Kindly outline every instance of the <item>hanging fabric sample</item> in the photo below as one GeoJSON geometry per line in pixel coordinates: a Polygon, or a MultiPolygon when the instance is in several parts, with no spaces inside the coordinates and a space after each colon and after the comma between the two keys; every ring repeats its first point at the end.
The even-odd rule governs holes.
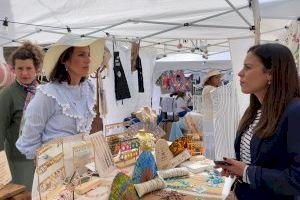
{"type": "Polygon", "coordinates": [[[128,86],[128,85],[124,71],[122,65],[119,55],[119,52],[114,52],[114,66],[113,71],[114,69],[115,83],[115,90],[116,100],[122,100],[127,98],[131,98],[130,92],[128,86]]]}

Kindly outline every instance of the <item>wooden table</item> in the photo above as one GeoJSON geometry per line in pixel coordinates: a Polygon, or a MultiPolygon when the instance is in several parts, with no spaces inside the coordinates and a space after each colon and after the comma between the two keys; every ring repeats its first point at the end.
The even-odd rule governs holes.
{"type": "Polygon", "coordinates": [[[21,185],[13,184],[9,184],[5,186],[3,187],[5,188],[0,189],[0,200],[6,200],[4,199],[13,200],[31,200],[31,195],[28,191],[27,193],[25,186],[21,185]]]}

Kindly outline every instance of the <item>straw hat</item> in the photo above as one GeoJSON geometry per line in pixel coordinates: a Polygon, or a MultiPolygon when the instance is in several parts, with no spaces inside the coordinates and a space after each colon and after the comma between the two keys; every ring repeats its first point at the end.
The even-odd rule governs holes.
{"type": "Polygon", "coordinates": [[[69,33],[65,35],[49,48],[45,55],[43,63],[43,69],[42,69],[46,76],[49,78],[51,72],[55,66],[59,58],[64,51],[70,47],[80,47],[89,46],[90,48],[90,57],[91,59],[89,73],[96,71],[96,70],[101,64],[103,60],[104,49],[105,41],[103,38],[99,38],[95,39],[85,38],[78,35],[74,35],[69,33]]]}
{"type": "Polygon", "coordinates": [[[214,70],[210,70],[207,74],[203,80],[202,85],[203,87],[205,84],[209,79],[211,77],[219,75],[223,76],[225,74],[222,74],[219,70],[213,69],[214,70]]]}

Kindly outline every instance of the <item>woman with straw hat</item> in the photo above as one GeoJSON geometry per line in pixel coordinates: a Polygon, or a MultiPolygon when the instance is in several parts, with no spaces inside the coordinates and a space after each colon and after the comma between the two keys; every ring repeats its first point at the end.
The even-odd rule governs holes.
{"type": "Polygon", "coordinates": [[[95,89],[91,82],[87,78],[88,75],[96,70],[102,63],[104,48],[104,39],[89,39],[70,34],[66,34],[60,40],[50,47],[45,56],[43,68],[50,82],[44,85],[39,87],[34,99],[30,103],[25,114],[25,124],[22,130],[22,134],[16,144],[17,148],[29,159],[35,158],[36,150],[44,143],[52,139],[59,137],[67,136],[90,131],[92,122],[95,115],[93,108],[95,101],[95,89]]]}
{"type": "Polygon", "coordinates": [[[204,87],[202,93],[202,106],[201,106],[203,117],[203,124],[204,140],[205,152],[205,156],[211,159],[215,159],[215,152],[214,154],[215,149],[213,133],[214,130],[213,125],[213,107],[212,103],[211,92],[221,85],[221,81],[223,74],[218,70],[213,69],[209,71],[203,81],[203,85],[204,87]]]}
{"type": "Polygon", "coordinates": [[[202,100],[204,108],[207,108],[209,112],[208,114],[211,116],[212,114],[212,109],[210,109],[212,106],[212,102],[210,94],[211,90],[212,91],[218,87],[221,86],[222,82],[221,82],[223,74],[218,70],[213,69],[208,72],[203,81],[202,100]]]}

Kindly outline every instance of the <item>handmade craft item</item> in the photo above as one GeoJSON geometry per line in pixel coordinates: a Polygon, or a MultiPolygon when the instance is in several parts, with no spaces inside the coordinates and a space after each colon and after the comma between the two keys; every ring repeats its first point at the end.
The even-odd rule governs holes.
{"type": "Polygon", "coordinates": [[[120,173],[117,174],[114,179],[111,187],[111,191],[109,196],[109,200],[126,200],[128,199],[133,200],[138,200],[139,198],[135,190],[134,185],[132,181],[129,176],[125,175],[125,174],[120,172],[120,173]]]}
{"type": "Polygon", "coordinates": [[[164,180],[160,177],[158,177],[156,178],[151,180],[143,183],[138,184],[134,184],[134,186],[139,196],[140,197],[144,196],[143,195],[156,190],[162,189],[166,187],[164,180]]]}
{"type": "Polygon", "coordinates": [[[69,199],[69,194],[67,190],[63,190],[66,188],[73,193],[75,187],[81,184],[83,179],[86,178],[87,183],[90,179],[90,176],[86,177],[84,175],[86,174],[87,170],[85,166],[88,162],[90,164],[95,162],[94,159],[94,153],[93,146],[91,142],[85,140],[84,134],[78,134],[78,135],[59,138],[54,139],[43,145],[37,151],[37,163],[36,170],[38,177],[38,189],[39,195],[41,200],[56,199],[69,199]]]}
{"type": "Polygon", "coordinates": [[[186,148],[184,151],[179,154],[175,157],[170,160],[169,168],[173,168],[177,166],[183,162],[191,157],[191,156],[188,150],[186,148]]]}
{"type": "Polygon", "coordinates": [[[181,168],[176,168],[164,170],[158,171],[159,176],[163,178],[163,179],[170,178],[178,177],[187,176],[189,175],[189,171],[184,167],[179,167],[181,168]]]}
{"type": "Polygon", "coordinates": [[[91,190],[101,185],[102,181],[97,177],[91,177],[93,178],[89,181],[79,185],[76,188],[75,186],[75,191],[76,193],[81,195],[86,193],[91,190]]]}
{"type": "Polygon", "coordinates": [[[41,200],[48,199],[52,199],[56,196],[61,192],[64,178],[65,178],[66,174],[64,162],[63,139],[56,139],[44,145],[37,150],[36,163],[36,169],[38,177],[38,190],[41,200]]]}
{"type": "Polygon", "coordinates": [[[142,183],[153,179],[156,177],[157,177],[157,168],[154,157],[150,151],[143,151],[137,160],[134,170],[132,179],[134,184],[142,183]]]}
{"type": "Polygon", "coordinates": [[[200,161],[192,160],[186,161],[180,164],[181,167],[186,167],[190,172],[195,173],[199,173],[213,169],[214,165],[213,161],[208,159],[205,159],[200,161]]]}
{"type": "Polygon", "coordinates": [[[157,117],[157,116],[154,110],[152,110],[152,108],[146,106],[142,108],[138,111],[134,113],[139,120],[143,122],[150,123],[150,122],[152,123],[156,123],[157,117]]]}
{"type": "Polygon", "coordinates": [[[169,148],[167,141],[163,139],[159,139],[156,144],[155,149],[155,153],[157,166],[159,170],[167,169],[169,168],[170,160],[174,157],[172,153],[169,148]]]}
{"type": "Polygon", "coordinates": [[[181,143],[183,140],[185,144],[186,142],[186,138],[181,138],[181,140],[175,140],[172,144],[176,141],[176,145],[175,145],[168,147],[168,143],[163,139],[158,140],[155,148],[156,160],[158,167],[159,170],[174,168],[183,162],[191,157],[190,153],[189,152],[185,147],[184,149],[184,144],[181,143]],[[172,153],[170,149],[173,149],[174,152],[176,152],[176,156],[172,153]],[[178,155],[177,152],[181,152],[178,155]]]}
{"type": "Polygon", "coordinates": [[[92,143],[90,142],[82,142],[72,147],[73,151],[73,169],[79,171],[85,169],[85,165],[89,163],[94,163],[95,159],[95,154],[92,143]]]}
{"type": "Polygon", "coordinates": [[[107,143],[105,140],[104,135],[103,137],[102,132],[98,132],[87,136],[87,140],[88,140],[92,143],[94,151],[95,158],[95,162],[98,173],[100,177],[105,177],[109,176],[112,172],[116,170],[115,164],[114,164],[112,155],[107,143]]]}
{"type": "Polygon", "coordinates": [[[139,140],[140,145],[140,149],[141,151],[145,151],[149,150],[149,151],[153,150],[155,143],[155,139],[153,135],[153,134],[147,132],[143,129],[139,130],[137,135],[136,136],[139,140]]]}
{"type": "Polygon", "coordinates": [[[185,150],[186,149],[187,149],[188,138],[185,136],[183,137],[177,138],[169,147],[169,148],[173,154],[175,156],[179,154],[185,150]]]}
{"type": "Polygon", "coordinates": [[[137,158],[138,157],[140,152],[139,149],[140,143],[139,145],[139,140],[136,138],[130,138],[132,139],[127,139],[123,141],[120,141],[120,150],[118,156],[115,157],[115,161],[118,168],[123,168],[127,166],[131,165],[135,163],[137,158]]]}
{"type": "Polygon", "coordinates": [[[132,125],[128,128],[126,132],[130,135],[135,136],[139,131],[143,129],[144,130],[148,133],[151,133],[155,138],[157,140],[165,136],[166,133],[165,132],[162,128],[158,126],[156,122],[154,123],[150,123],[140,122],[132,125]]]}
{"type": "Polygon", "coordinates": [[[126,126],[129,126],[130,125],[129,122],[120,122],[118,123],[108,124],[104,126],[104,133],[106,137],[108,136],[120,134],[124,134],[126,131],[126,126]]]}
{"type": "MultiPolygon", "coordinates": [[[[188,199],[184,197],[190,197],[190,195],[184,194],[182,194],[176,191],[170,190],[172,191],[162,190],[158,190],[156,191],[155,191],[151,193],[155,198],[158,197],[159,197],[159,199],[173,200],[177,200],[194,199],[196,198],[192,196],[192,198],[188,198],[188,199]]],[[[150,200],[151,197],[149,197],[149,200],[150,200]]],[[[197,199],[195,200],[199,200],[201,199],[197,199]]]]}
{"type": "Polygon", "coordinates": [[[198,141],[192,141],[191,143],[187,143],[187,149],[189,150],[190,154],[194,156],[195,155],[203,155],[205,151],[205,149],[203,143],[204,142],[198,141]]]}
{"type": "Polygon", "coordinates": [[[53,200],[72,200],[74,199],[74,195],[73,191],[66,187],[66,188],[59,192],[57,196],[53,198],[55,199],[53,200]]]}
{"type": "Polygon", "coordinates": [[[215,170],[211,170],[208,174],[207,181],[209,186],[215,187],[219,187],[220,184],[224,182],[224,180],[221,175],[219,171],[215,170]]]}
{"type": "Polygon", "coordinates": [[[120,143],[123,141],[128,140],[134,138],[134,135],[136,134],[132,134],[128,132],[126,127],[130,125],[129,122],[119,122],[121,123],[108,124],[104,126],[104,133],[105,139],[107,142],[110,150],[113,156],[114,157],[118,155],[121,149],[120,143]]]}

